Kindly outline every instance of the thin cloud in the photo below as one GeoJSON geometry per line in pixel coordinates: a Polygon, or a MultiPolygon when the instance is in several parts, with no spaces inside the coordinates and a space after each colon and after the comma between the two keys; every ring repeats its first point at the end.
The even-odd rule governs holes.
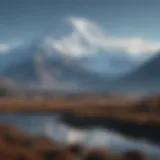
{"type": "Polygon", "coordinates": [[[23,40],[16,40],[9,42],[7,42],[3,43],[5,42],[0,42],[0,54],[4,54],[22,45],[23,44],[23,40]]]}
{"type": "Polygon", "coordinates": [[[140,37],[118,37],[107,34],[106,33],[103,29],[96,24],[84,18],[70,18],[69,20],[70,22],[74,28],[72,32],[68,35],[65,36],[58,40],[56,40],[50,39],[50,46],[55,50],[59,51],[60,53],[76,57],[82,57],[80,56],[91,54],[98,53],[99,50],[110,51],[121,51],[135,57],[136,56],[143,56],[145,52],[145,56],[150,53],[152,54],[160,49],[160,42],[152,42],[144,39],[140,37]]]}
{"type": "Polygon", "coordinates": [[[0,46],[0,52],[7,52],[9,49],[10,48],[8,44],[1,43],[0,46]]]}

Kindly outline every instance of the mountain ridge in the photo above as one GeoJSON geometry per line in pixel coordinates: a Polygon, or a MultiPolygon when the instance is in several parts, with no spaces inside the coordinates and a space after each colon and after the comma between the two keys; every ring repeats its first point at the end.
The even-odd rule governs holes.
{"type": "Polygon", "coordinates": [[[160,53],[158,52],[155,56],[150,59],[143,64],[142,64],[133,71],[122,77],[121,77],[112,84],[114,86],[114,92],[125,92],[130,93],[134,91],[135,93],[142,92],[142,94],[158,94],[160,91],[160,73],[158,70],[159,67],[160,69],[160,53]]]}

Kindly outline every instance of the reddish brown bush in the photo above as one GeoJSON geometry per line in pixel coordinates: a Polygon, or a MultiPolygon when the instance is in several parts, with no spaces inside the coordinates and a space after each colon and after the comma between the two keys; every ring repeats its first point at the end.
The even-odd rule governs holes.
{"type": "Polygon", "coordinates": [[[131,150],[133,151],[128,151],[123,154],[123,157],[127,159],[128,160],[146,160],[147,159],[145,155],[141,152],[136,150],[131,150]]]}
{"type": "Polygon", "coordinates": [[[73,153],[77,155],[83,155],[85,149],[84,145],[80,144],[73,144],[69,146],[68,149],[73,153]]]}
{"type": "Polygon", "coordinates": [[[10,146],[6,144],[2,145],[0,147],[0,159],[5,160],[42,160],[42,159],[39,154],[35,152],[27,149],[25,148],[13,146],[10,146]]]}
{"type": "Polygon", "coordinates": [[[107,148],[97,148],[89,150],[85,157],[85,160],[105,160],[110,159],[111,160],[112,159],[112,155],[107,148]]]}
{"type": "Polygon", "coordinates": [[[55,156],[53,160],[75,160],[79,157],[70,151],[66,149],[66,150],[59,151],[55,156]]]}

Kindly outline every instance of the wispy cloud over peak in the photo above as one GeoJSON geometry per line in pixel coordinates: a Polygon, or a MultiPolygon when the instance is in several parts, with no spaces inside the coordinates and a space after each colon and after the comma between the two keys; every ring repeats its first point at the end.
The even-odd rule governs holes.
{"type": "Polygon", "coordinates": [[[160,49],[160,42],[154,42],[144,39],[141,37],[119,37],[114,35],[110,35],[107,31],[107,29],[102,28],[95,23],[85,18],[80,18],[70,17],[69,21],[73,28],[72,32],[69,34],[67,34],[62,37],[58,40],[52,40],[50,38],[50,44],[52,48],[60,52],[60,53],[76,57],[80,57],[85,55],[97,53],[101,50],[106,51],[114,51],[123,52],[129,55],[134,57],[145,56],[153,53],[160,49]]]}
{"type": "Polygon", "coordinates": [[[89,43],[93,45],[103,45],[103,43],[102,42],[106,40],[106,38],[104,34],[104,33],[100,27],[86,19],[82,18],[77,19],[75,18],[71,18],[70,20],[75,29],[75,31],[79,33],[82,37],[80,38],[83,38],[89,43]]]}

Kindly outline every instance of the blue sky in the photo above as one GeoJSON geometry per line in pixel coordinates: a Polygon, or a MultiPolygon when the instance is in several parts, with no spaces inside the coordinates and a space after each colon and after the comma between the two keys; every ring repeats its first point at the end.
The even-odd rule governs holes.
{"type": "MultiPolygon", "coordinates": [[[[156,52],[160,47],[160,17],[159,19],[160,11],[160,1],[156,0],[87,0],[18,0],[0,0],[0,52],[4,52],[7,51],[7,47],[11,49],[19,46],[26,41],[29,41],[46,29],[47,34],[50,35],[49,43],[53,49],[59,50],[62,52],[66,51],[64,44],[64,37],[70,47],[75,37],[78,41],[75,45],[79,46],[73,50],[74,53],[87,52],[94,52],[99,49],[113,48],[126,50],[124,43],[130,48],[125,52],[129,52],[128,50],[135,50],[136,54],[140,54],[148,52],[156,52]],[[89,41],[87,45],[82,45],[87,38],[81,35],[80,28],[81,23],[85,27],[88,27],[83,30],[86,33],[92,29],[92,33],[89,33],[93,39],[96,38],[94,42],[89,41]],[[93,35],[95,25],[98,31],[97,35],[93,35]],[[54,45],[57,44],[61,47],[61,50],[54,45]],[[71,33],[75,33],[73,38],[71,33]],[[102,43],[103,40],[104,44],[96,44],[98,43],[102,43]],[[117,45],[122,42],[121,46],[117,45]],[[110,44],[108,47],[105,43],[110,44]],[[105,37],[101,37],[104,33],[105,37]],[[85,47],[89,47],[88,51],[85,47]]],[[[71,48],[67,50],[70,52],[71,48]]]]}

